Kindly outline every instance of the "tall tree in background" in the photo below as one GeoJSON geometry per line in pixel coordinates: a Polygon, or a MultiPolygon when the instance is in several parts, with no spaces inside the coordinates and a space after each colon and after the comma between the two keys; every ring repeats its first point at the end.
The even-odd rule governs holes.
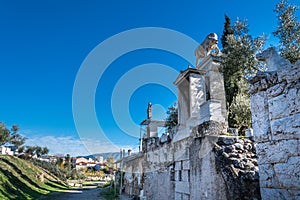
{"type": "Polygon", "coordinates": [[[288,60],[292,63],[294,63],[298,60],[300,59],[300,22],[297,21],[297,17],[295,16],[295,12],[298,10],[297,6],[291,5],[288,4],[287,0],[282,0],[276,5],[276,9],[274,10],[277,14],[278,23],[278,27],[276,31],[272,33],[277,37],[279,38],[280,46],[279,44],[280,49],[280,53],[282,57],[288,60]]]}
{"type": "Polygon", "coordinates": [[[22,146],[25,142],[26,138],[21,135],[18,133],[19,127],[17,125],[13,125],[11,129],[11,131],[7,128],[6,127],[3,123],[0,122],[0,145],[2,145],[6,143],[10,143],[18,147],[22,146]]]}
{"type": "MultiPolygon", "coordinates": [[[[223,49],[223,50],[227,50],[228,45],[227,40],[228,39],[226,39],[228,35],[233,35],[233,33],[234,33],[232,28],[231,25],[231,21],[229,17],[225,14],[225,20],[223,33],[221,38],[221,42],[223,49]]],[[[225,53],[227,52],[222,52],[225,53]]]]}
{"type": "Polygon", "coordinates": [[[262,70],[260,63],[254,58],[257,51],[261,50],[265,42],[265,38],[264,36],[253,38],[249,33],[247,21],[241,21],[237,19],[232,27],[233,34],[228,34],[228,30],[230,31],[229,25],[230,19],[225,17],[225,29],[222,36],[224,42],[221,67],[224,77],[224,84],[225,88],[228,113],[228,119],[229,127],[233,127],[238,128],[241,133],[247,127],[251,127],[250,96],[248,92],[248,84],[246,78],[259,70],[262,70]]]}
{"type": "Polygon", "coordinates": [[[43,147],[42,150],[41,154],[43,155],[47,155],[49,153],[49,149],[47,147],[43,147]]]}
{"type": "Polygon", "coordinates": [[[9,140],[10,143],[18,147],[22,146],[25,142],[26,139],[28,139],[24,137],[18,133],[19,127],[17,125],[13,125],[11,129],[12,132],[9,140]]]}
{"type": "Polygon", "coordinates": [[[4,125],[1,121],[0,123],[0,145],[2,145],[8,142],[10,137],[10,131],[6,128],[5,123],[4,125]]]}
{"type": "Polygon", "coordinates": [[[169,107],[168,106],[167,117],[165,123],[166,132],[169,133],[171,133],[173,129],[178,123],[178,108],[176,102],[175,104],[169,107]]]}

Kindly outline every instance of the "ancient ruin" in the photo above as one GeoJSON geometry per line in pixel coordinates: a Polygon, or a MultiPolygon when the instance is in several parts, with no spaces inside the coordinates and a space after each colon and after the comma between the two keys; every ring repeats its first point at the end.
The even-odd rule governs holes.
{"type": "Polygon", "coordinates": [[[300,95],[299,91],[300,61],[294,65],[287,65],[279,68],[284,70],[260,73],[251,80],[251,103],[253,119],[253,138],[252,129],[248,129],[249,133],[242,137],[229,133],[223,77],[219,70],[219,58],[208,54],[196,68],[189,67],[180,73],[174,82],[178,90],[178,124],[173,131],[158,137],[157,132],[157,127],[162,125],[163,121],[153,120],[151,113],[151,104],[148,105],[147,119],[140,123],[147,127],[146,132],[141,138],[141,145],[140,152],[136,154],[122,157],[117,163],[121,172],[115,181],[122,191],[129,195],[135,195],[143,199],[171,199],[186,200],[211,199],[215,200],[234,199],[299,199],[300,191],[300,148],[299,144],[300,130],[299,120],[300,116],[300,95]]]}
{"type": "Polygon", "coordinates": [[[271,69],[277,69],[258,74],[250,81],[251,103],[254,136],[256,143],[256,149],[258,157],[258,162],[260,181],[261,195],[263,199],[300,199],[300,109],[300,63],[299,61],[292,65],[287,61],[282,58],[278,59],[278,54],[275,58],[267,58],[272,60],[276,59],[281,62],[272,63],[271,69]]]}

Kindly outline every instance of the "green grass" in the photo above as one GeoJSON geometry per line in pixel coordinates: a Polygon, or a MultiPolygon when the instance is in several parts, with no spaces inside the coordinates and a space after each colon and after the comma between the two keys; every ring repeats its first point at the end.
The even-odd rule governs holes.
{"type": "Polygon", "coordinates": [[[21,200],[26,199],[24,200],[36,199],[42,195],[47,194],[52,191],[61,191],[67,189],[66,185],[56,177],[50,174],[46,171],[38,167],[27,161],[20,159],[16,157],[4,155],[0,155],[0,200],[6,200],[16,199],[21,200]],[[43,173],[44,179],[40,178],[43,173]]]}

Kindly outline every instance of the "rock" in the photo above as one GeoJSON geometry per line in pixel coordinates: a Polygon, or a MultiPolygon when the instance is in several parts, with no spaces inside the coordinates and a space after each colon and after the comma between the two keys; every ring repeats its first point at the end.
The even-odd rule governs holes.
{"type": "Polygon", "coordinates": [[[226,146],[224,150],[226,153],[230,153],[233,152],[234,147],[232,146],[226,146]]]}
{"type": "Polygon", "coordinates": [[[228,156],[231,158],[240,158],[241,157],[240,154],[234,153],[232,153],[228,156]]]}
{"type": "Polygon", "coordinates": [[[234,137],[220,137],[217,143],[217,144],[222,145],[231,145],[233,144],[238,140],[234,137]]]}
{"type": "Polygon", "coordinates": [[[252,144],[251,143],[247,143],[245,144],[244,145],[244,149],[248,150],[249,151],[253,150],[252,149],[252,144]]]}
{"type": "Polygon", "coordinates": [[[238,143],[234,144],[234,147],[238,150],[243,150],[244,149],[242,144],[238,143]]]}

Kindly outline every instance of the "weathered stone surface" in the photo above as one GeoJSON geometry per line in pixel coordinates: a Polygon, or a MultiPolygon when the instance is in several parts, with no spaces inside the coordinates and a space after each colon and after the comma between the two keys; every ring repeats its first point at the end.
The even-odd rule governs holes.
{"type": "Polygon", "coordinates": [[[265,92],[258,92],[260,93],[253,94],[250,98],[251,103],[252,119],[252,123],[254,134],[254,138],[256,142],[268,141],[271,139],[269,117],[269,111],[267,97],[267,93],[265,92]]]}
{"type": "Polygon", "coordinates": [[[188,160],[184,160],[182,164],[182,169],[185,170],[189,170],[190,168],[190,161],[188,160]]]}
{"type": "Polygon", "coordinates": [[[217,144],[222,145],[231,145],[236,143],[237,139],[237,137],[219,137],[217,143],[217,144]]]}
{"type": "Polygon", "coordinates": [[[289,116],[289,111],[288,100],[286,96],[286,94],[282,94],[278,96],[269,100],[269,119],[272,120],[280,118],[289,116]]]}
{"type": "Polygon", "coordinates": [[[181,170],[175,170],[175,181],[180,181],[180,177],[179,179],[180,175],[179,175],[181,172],[181,170]]]}
{"type": "Polygon", "coordinates": [[[175,193],[175,187],[174,183],[170,181],[170,174],[167,169],[164,171],[155,171],[150,173],[146,173],[145,176],[145,181],[143,185],[144,187],[145,192],[145,196],[149,199],[174,199],[175,193]]]}
{"type": "Polygon", "coordinates": [[[186,139],[184,140],[179,141],[174,144],[174,155],[173,153],[174,159],[173,157],[174,161],[188,160],[189,158],[189,150],[188,146],[189,146],[187,142],[189,141],[186,139]]]}
{"type": "Polygon", "coordinates": [[[286,92],[274,98],[270,98],[269,102],[270,120],[272,120],[290,116],[292,114],[296,114],[300,112],[300,83],[291,85],[286,86],[288,87],[288,88],[286,92]]]}
{"type": "Polygon", "coordinates": [[[249,81],[251,85],[250,86],[250,94],[255,94],[255,93],[267,90],[270,86],[271,87],[277,83],[278,83],[278,79],[277,72],[258,72],[255,77],[251,78],[249,81]]]}
{"type": "Polygon", "coordinates": [[[285,81],[289,82],[288,83],[298,80],[300,76],[300,63],[299,61],[297,62],[292,66],[286,68],[286,69],[278,71],[278,79],[280,82],[285,81]]]}
{"type": "Polygon", "coordinates": [[[190,195],[188,194],[183,194],[182,196],[182,200],[190,200],[190,195]]]}
{"type": "Polygon", "coordinates": [[[299,141],[300,135],[300,126],[299,122],[300,116],[300,60],[295,65],[286,65],[284,69],[278,67],[279,70],[272,75],[267,73],[258,73],[258,76],[251,80],[251,105],[253,120],[254,138],[257,142],[256,149],[258,157],[258,164],[260,175],[261,195],[263,199],[300,199],[300,145],[299,141]],[[270,114],[267,117],[266,113],[270,114]]]}
{"type": "Polygon", "coordinates": [[[183,194],[178,192],[175,192],[175,200],[182,200],[182,198],[183,194]]]}
{"type": "Polygon", "coordinates": [[[274,120],[271,121],[271,126],[272,136],[273,140],[292,139],[300,139],[300,126],[299,121],[300,117],[300,113],[291,116],[274,120]]]}
{"type": "Polygon", "coordinates": [[[221,107],[222,105],[220,101],[216,100],[209,100],[202,104],[200,108],[200,115],[199,124],[210,121],[214,121],[224,123],[225,121],[225,117],[222,115],[222,111],[221,107]]]}
{"type": "Polygon", "coordinates": [[[177,181],[175,183],[175,191],[179,193],[182,193],[189,194],[190,192],[189,182],[177,181]]]}
{"type": "Polygon", "coordinates": [[[261,195],[262,199],[267,200],[276,200],[274,199],[283,200],[299,200],[300,198],[300,191],[298,190],[277,189],[269,188],[263,188],[262,186],[261,191],[261,195]]]}
{"type": "Polygon", "coordinates": [[[176,163],[175,161],[175,170],[181,170],[182,168],[182,162],[181,161],[177,161],[176,163]]]}
{"type": "Polygon", "coordinates": [[[279,163],[274,165],[274,171],[276,175],[278,178],[279,185],[282,187],[292,189],[296,189],[300,190],[300,156],[296,156],[294,157],[290,157],[286,163],[279,163]]]}
{"type": "Polygon", "coordinates": [[[259,167],[260,185],[262,187],[278,187],[279,185],[277,177],[275,175],[274,169],[274,165],[272,164],[260,164],[259,167]]]}
{"type": "Polygon", "coordinates": [[[189,170],[182,170],[182,181],[187,182],[191,181],[190,180],[190,174],[189,170]]]}
{"type": "Polygon", "coordinates": [[[221,123],[216,121],[207,121],[199,125],[198,126],[193,128],[193,136],[196,137],[200,137],[210,135],[220,135],[224,134],[224,130],[226,133],[226,125],[225,123],[221,123]]]}
{"type": "Polygon", "coordinates": [[[272,163],[285,163],[288,159],[290,156],[294,156],[298,154],[299,150],[298,145],[299,145],[298,140],[283,140],[279,141],[274,141],[256,144],[256,149],[258,158],[258,162],[259,164],[272,163]]]}
{"type": "Polygon", "coordinates": [[[259,184],[259,179],[256,156],[255,154],[254,141],[247,139],[237,139],[237,137],[224,137],[219,138],[215,146],[215,150],[217,163],[220,167],[220,170],[227,184],[232,185],[232,188],[227,193],[227,198],[232,199],[237,199],[242,196],[245,199],[251,199],[255,198],[260,199],[259,184]]]}
{"type": "Polygon", "coordinates": [[[268,98],[273,98],[278,96],[282,94],[284,91],[286,87],[286,83],[281,83],[276,85],[275,85],[271,87],[268,90],[267,88],[267,92],[268,98]]]}

